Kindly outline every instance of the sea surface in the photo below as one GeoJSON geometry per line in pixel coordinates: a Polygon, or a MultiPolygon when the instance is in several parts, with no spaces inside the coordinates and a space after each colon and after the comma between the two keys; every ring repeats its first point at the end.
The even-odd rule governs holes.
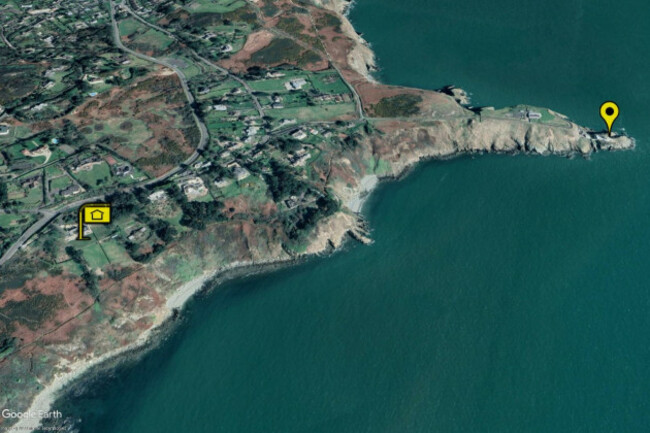
{"type": "Polygon", "coordinates": [[[137,363],[121,369],[58,407],[67,416],[81,417],[83,433],[207,432],[242,433],[501,432],[647,432],[650,425],[650,174],[650,7],[645,0],[537,0],[357,0],[350,18],[376,51],[381,69],[377,75],[383,82],[434,89],[450,83],[472,92],[475,104],[501,106],[522,103],[551,107],[585,126],[603,128],[597,109],[604,100],[616,100],[622,113],[614,129],[624,128],[638,140],[636,151],[594,155],[590,160],[520,156],[486,156],[423,164],[402,181],[382,185],[364,208],[376,242],[370,246],[351,244],[342,252],[274,273],[232,282],[189,303],[183,323],[171,337],[137,363]]]}

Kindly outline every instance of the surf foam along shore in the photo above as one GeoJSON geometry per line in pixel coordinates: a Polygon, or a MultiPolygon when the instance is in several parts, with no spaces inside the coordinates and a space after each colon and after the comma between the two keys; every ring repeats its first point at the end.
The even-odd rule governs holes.
{"type": "MultiPolygon", "coordinates": [[[[177,287],[167,299],[165,305],[154,312],[157,321],[154,326],[140,334],[137,340],[125,346],[98,356],[89,356],[67,365],[62,366],[63,371],[55,375],[54,379],[38,393],[27,411],[39,411],[48,412],[54,409],[53,405],[68,385],[82,377],[94,368],[110,360],[146,346],[155,335],[158,329],[172,318],[175,312],[183,307],[189,299],[217,277],[239,269],[248,271],[238,276],[257,273],[269,266],[285,264],[295,261],[296,257],[287,254],[281,257],[257,261],[236,261],[212,270],[206,270],[199,276],[177,287]]],[[[397,179],[422,160],[429,159],[444,159],[473,151],[454,146],[441,153],[439,149],[428,147],[402,153],[392,166],[393,170],[381,176],[366,174],[358,178],[356,185],[340,195],[344,202],[347,210],[336,213],[319,224],[310,243],[302,257],[325,253],[341,247],[348,235],[363,242],[369,242],[367,234],[356,213],[360,212],[364,202],[375,189],[380,179],[397,179]]],[[[615,150],[634,148],[634,140],[623,136],[611,138],[598,134],[593,134],[598,147],[590,150],[615,150]]],[[[40,419],[22,419],[12,427],[19,431],[32,431],[40,427],[40,419]]],[[[567,148],[551,149],[546,153],[557,153],[565,156],[569,152],[581,152],[580,148],[567,148]]],[[[525,153],[538,153],[532,150],[505,149],[505,153],[515,153],[521,151],[525,153]]],[[[474,151],[490,150],[481,146],[474,151]]]]}
{"type": "MultiPolygon", "coordinates": [[[[470,125],[450,121],[437,124],[433,127],[418,127],[418,124],[406,122],[392,133],[389,125],[384,128],[387,132],[382,140],[387,144],[386,149],[380,151],[377,143],[372,144],[364,143],[367,156],[379,156],[390,162],[390,170],[380,175],[365,171],[355,171],[350,186],[334,187],[345,208],[318,224],[303,256],[327,252],[339,247],[350,233],[362,233],[356,213],[361,210],[364,200],[374,189],[379,178],[394,178],[424,159],[443,159],[466,153],[481,153],[485,152],[512,153],[568,154],[572,152],[586,154],[596,150],[614,150],[634,147],[634,141],[625,137],[610,138],[596,134],[583,140],[578,130],[567,130],[573,135],[560,137],[535,129],[522,127],[513,133],[510,128],[510,122],[474,123],[470,125]],[[564,140],[562,145],[555,145],[558,139],[564,140]]],[[[156,330],[172,318],[175,310],[179,309],[208,282],[226,272],[238,269],[250,269],[250,273],[256,272],[251,267],[292,262],[296,257],[278,250],[265,257],[247,261],[234,260],[226,265],[208,268],[195,278],[168,291],[163,305],[149,313],[155,316],[153,326],[139,335],[136,340],[125,346],[100,354],[91,353],[73,362],[60,365],[53,379],[34,398],[29,410],[47,412],[69,384],[105,362],[147,345],[156,334],[156,330]]],[[[357,34],[339,9],[335,9],[341,16],[346,34],[358,42],[349,55],[358,60],[349,63],[367,79],[371,80],[368,64],[374,64],[374,56],[368,45],[357,34]]],[[[13,426],[19,431],[30,431],[37,428],[41,421],[24,419],[13,426]]],[[[341,4],[348,2],[323,2],[341,4]]]]}
{"type": "MultiPolygon", "coordinates": [[[[148,345],[151,338],[155,336],[158,329],[172,318],[175,310],[182,308],[195,294],[203,289],[205,285],[223,273],[241,268],[250,268],[258,266],[286,264],[296,259],[288,255],[284,258],[259,262],[235,262],[228,266],[205,272],[200,276],[178,287],[167,300],[164,309],[156,312],[156,324],[140,335],[136,341],[128,345],[96,357],[91,356],[63,366],[65,370],[59,374],[36,395],[27,411],[48,412],[54,409],[53,405],[69,385],[102,364],[106,362],[148,345]]],[[[324,253],[340,247],[349,234],[363,242],[370,242],[358,218],[350,213],[341,212],[322,222],[316,229],[316,235],[305,252],[305,256],[324,253]]],[[[351,192],[346,203],[347,208],[354,213],[360,212],[365,201],[376,187],[380,178],[375,175],[366,175],[360,179],[357,185],[351,192]]],[[[439,159],[438,155],[426,153],[407,154],[404,162],[396,166],[397,172],[381,178],[394,179],[424,159],[434,158],[439,159]]],[[[17,431],[33,431],[39,428],[42,422],[38,419],[22,419],[12,427],[17,431]]],[[[257,272],[252,269],[249,274],[257,272]]]]}
{"type": "MultiPolygon", "coordinates": [[[[210,270],[177,288],[166,301],[165,307],[156,311],[156,324],[144,332],[132,343],[99,356],[90,356],[62,366],[63,370],[35,396],[27,412],[48,412],[54,409],[54,405],[58,399],[62,397],[67,387],[102,365],[119,357],[144,348],[152,343],[152,338],[156,338],[159,329],[170,321],[178,310],[182,309],[189,300],[208,285],[210,287],[231,279],[270,271],[276,268],[307,257],[328,252],[340,248],[348,237],[348,232],[358,230],[357,218],[349,214],[338,214],[319,225],[316,235],[304,255],[297,258],[287,255],[281,258],[258,261],[241,261],[232,263],[214,270],[210,270]]],[[[41,425],[41,420],[36,418],[22,418],[11,428],[17,431],[36,431],[41,425]]],[[[358,232],[354,238],[361,240],[365,237],[358,232]]]]}

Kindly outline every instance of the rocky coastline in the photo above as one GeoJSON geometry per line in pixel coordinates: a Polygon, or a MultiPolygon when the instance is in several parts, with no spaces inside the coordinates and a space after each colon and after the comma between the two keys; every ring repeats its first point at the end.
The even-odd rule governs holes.
{"type": "MultiPolygon", "coordinates": [[[[350,236],[364,243],[371,242],[360,214],[364,201],[381,181],[400,178],[421,161],[431,159],[447,159],[467,154],[497,153],[502,154],[526,154],[572,156],[587,156],[596,151],[607,150],[622,150],[634,148],[634,140],[624,136],[608,137],[567,122],[567,128],[549,128],[542,125],[509,122],[501,119],[478,119],[470,117],[420,124],[408,119],[397,122],[377,121],[376,126],[383,133],[383,137],[375,137],[363,143],[360,152],[364,158],[373,158],[387,162],[389,169],[380,173],[364,170],[355,171],[354,183],[332,185],[343,206],[341,210],[318,224],[304,252],[298,255],[291,255],[276,245],[269,246],[268,251],[251,253],[252,259],[231,262],[218,266],[207,267],[200,275],[188,282],[164,290],[165,302],[150,313],[155,316],[154,324],[128,345],[62,366],[52,380],[34,398],[28,410],[47,412],[70,386],[93,372],[109,369],[126,357],[136,357],[152,347],[172,329],[180,311],[189,299],[200,291],[215,287],[228,280],[291,265],[314,255],[329,253],[340,248],[350,236]]],[[[375,56],[366,41],[358,35],[345,15],[352,2],[344,0],[316,0],[321,6],[337,13],[343,23],[341,30],[356,43],[348,55],[349,66],[371,83],[375,82],[371,75],[375,65],[375,56]]],[[[22,419],[12,427],[19,431],[33,431],[41,425],[38,420],[22,419]]],[[[165,265],[161,263],[152,265],[153,272],[165,265]]]]}

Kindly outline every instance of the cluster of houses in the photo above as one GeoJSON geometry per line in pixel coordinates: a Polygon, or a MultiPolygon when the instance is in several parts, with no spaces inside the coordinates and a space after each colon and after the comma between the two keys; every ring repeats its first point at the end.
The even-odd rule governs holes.
{"type": "Polygon", "coordinates": [[[295,167],[298,166],[304,166],[307,162],[311,156],[311,155],[307,148],[303,148],[293,153],[288,159],[291,165],[295,167]]]}
{"type": "Polygon", "coordinates": [[[350,96],[347,94],[325,94],[314,97],[314,101],[322,103],[339,103],[346,102],[350,100],[350,96]]]}
{"type": "Polygon", "coordinates": [[[250,176],[250,172],[246,169],[240,166],[237,162],[234,161],[227,164],[226,167],[232,171],[234,177],[237,181],[241,181],[245,179],[249,176],[250,176]]]}
{"type": "Polygon", "coordinates": [[[102,84],[106,81],[104,79],[96,75],[92,74],[84,74],[82,78],[82,79],[92,85],[95,85],[102,84]]]}
{"type": "Polygon", "coordinates": [[[21,6],[17,9],[10,4],[0,9],[0,16],[6,14],[15,18],[4,23],[4,33],[10,41],[14,39],[14,46],[19,44],[15,40],[18,34],[20,39],[31,39],[40,43],[41,48],[53,48],[61,38],[68,42],[73,42],[77,40],[76,32],[101,23],[108,19],[108,15],[99,3],[93,0],[79,0],[74,2],[74,7],[70,7],[72,3],[61,0],[50,2],[35,1],[30,3],[22,2],[15,2],[21,6]],[[62,25],[67,27],[68,32],[61,31],[62,25]]]}
{"type": "Polygon", "coordinates": [[[202,179],[197,176],[182,179],[179,183],[180,187],[189,200],[191,200],[205,196],[209,192],[205,185],[202,179]]]}
{"type": "Polygon", "coordinates": [[[146,234],[147,230],[148,230],[146,226],[143,226],[138,228],[131,231],[127,237],[129,241],[139,240],[143,238],[146,234]]]}
{"type": "Polygon", "coordinates": [[[76,184],[72,184],[72,185],[66,188],[62,189],[58,191],[59,195],[65,198],[65,197],[69,197],[80,193],[83,191],[81,187],[76,184]]]}
{"type": "Polygon", "coordinates": [[[153,203],[166,200],[168,199],[168,194],[163,190],[158,190],[148,196],[149,201],[153,203]]]}
{"type": "Polygon", "coordinates": [[[112,167],[113,174],[120,177],[125,176],[131,174],[133,170],[131,166],[127,164],[123,164],[119,165],[116,165],[112,167]]]}
{"type": "Polygon", "coordinates": [[[81,171],[91,171],[94,166],[102,163],[102,158],[97,155],[92,155],[79,160],[75,166],[71,166],[71,170],[75,173],[81,171]]]}
{"type": "Polygon", "coordinates": [[[289,81],[285,83],[285,86],[286,90],[290,91],[301,90],[307,83],[306,79],[302,78],[297,78],[289,81]]]}
{"type": "Polygon", "coordinates": [[[527,120],[529,121],[534,120],[538,120],[542,118],[542,113],[534,111],[527,109],[523,110],[520,110],[516,112],[512,113],[514,117],[520,120],[527,120]]]}
{"type": "MultiPolygon", "coordinates": [[[[182,178],[177,182],[183,192],[189,200],[194,200],[207,194],[208,190],[203,179],[189,171],[181,174],[182,178]]],[[[239,162],[232,160],[223,164],[224,168],[228,169],[230,173],[229,177],[219,177],[212,182],[218,188],[224,188],[228,186],[234,181],[240,182],[252,175],[246,168],[241,166],[239,162]]],[[[193,167],[197,171],[211,167],[214,164],[210,161],[201,161],[194,164],[193,167]]],[[[165,197],[161,194],[155,193],[159,195],[152,195],[148,197],[152,201],[157,201],[165,197]]],[[[221,158],[230,157],[229,151],[226,151],[221,154],[221,158]]]]}
{"type": "MultiPolygon", "coordinates": [[[[79,228],[78,224],[60,224],[59,229],[65,233],[65,237],[66,243],[77,239],[79,232],[79,228]]],[[[83,235],[87,237],[93,233],[92,229],[90,225],[83,225],[83,235]]]]}
{"type": "Polygon", "coordinates": [[[292,209],[298,206],[306,204],[311,201],[316,200],[318,198],[311,195],[307,195],[303,193],[303,194],[299,196],[293,195],[288,198],[284,202],[288,209],[292,209]]]}
{"type": "Polygon", "coordinates": [[[20,187],[26,189],[30,189],[38,187],[41,185],[41,177],[40,173],[35,175],[34,175],[20,181],[20,187]]]}
{"type": "Polygon", "coordinates": [[[274,109],[283,109],[284,107],[283,103],[282,105],[283,99],[281,96],[277,95],[273,95],[271,99],[271,108],[274,109]]]}

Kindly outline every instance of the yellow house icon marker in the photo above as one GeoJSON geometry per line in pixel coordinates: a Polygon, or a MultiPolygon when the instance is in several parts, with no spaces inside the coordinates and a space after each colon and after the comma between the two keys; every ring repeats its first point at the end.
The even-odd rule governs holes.
{"type": "Polygon", "coordinates": [[[91,221],[102,221],[104,217],[104,212],[103,212],[99,210],[95,210],[95,211],[90,212],[91,217],[91,221]]]}
{"type": "Polygon", "coordinates": [[[111,207],[110,203],[90,203],[82,205],[79,209],[79,233],[78,240],[90,240],[83,235],[83,223],[98,224],[107,224],[111,222],[111,207]]]}

